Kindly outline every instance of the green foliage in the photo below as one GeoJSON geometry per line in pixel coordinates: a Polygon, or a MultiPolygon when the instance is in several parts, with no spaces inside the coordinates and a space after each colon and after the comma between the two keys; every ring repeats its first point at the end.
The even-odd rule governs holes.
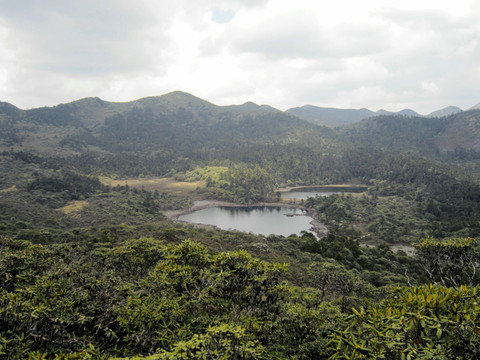
{"type": "Polygon", "coordinates": [[[65,170],[51,176],[40,176],[27,184],[27,190],[30,191],[40,190],[46,192],[66,193],[67,199],[77,200],[82,196],[87,196],[103,188],[103,187],[98,178],[93,178],[77,174],[71,171],[65,170]]]}
{"type": "Polygon", "coordinates": [[[176,180],[181,181],[189,181],[202,180],[206,180],[208,184],[211,184],[212,182],[217,183],[221,180],[223,175],[229,171],[228,167],[224,166],[208,166],[206,167],[198,167],[193,170],[185,172],[185,174],[177,174],[175,177],[176,180]]]}
{"type": "Polygon", "coordinates": [[[119,321],[124,339],[140,352],[146,351],[152,352],[158,349],[168,349],[168,345],[176,341],[185,341],[194,335],[193,331],[204,330],[218,317],[241,322],[252,316],[259,319],[268,318],[277,310],[281,299],[282,290],[278,286],[278,277],[282,268],[276,265],[271,265],[255,259],[244,252],[226,253],[213,256],[208,255],[205,248],[197,243],[188,241],[175,246],[168,247],[166,260],[160,261],[153,272],[138,289],[138,294],[127,301],[126,305],[119,309],[119,321]]]}
{"type": "Polygon", "coordinates": [[[349,233],[354,237],[364,239],[374,243],[382,242],[395,243],[408,243],[418,239],[423,233],[431,229],[432,225],[420,210],[420,205],[413,200],[398,196],[387,197],[365,196],[358,197],[350,195],[341,194],[327,197],[310,198],[306,201],[306,205],[315,209],[320,215],[321,220],[325,222],[330,229],[349,233]]]}
{"type": "Polygon", "coordinates": [[[170,360],[183,359],[187,360],[192,359],[217,359],[221,360],[236,359],[242,360],[255,359],[263,359],[265,350],[263,346],[256,340],[252,339],[252,337],[245,334],[245,329],[238,325],[223,324],[208,328],[205,334],[198,335],[194,335],[190,341],[176,343],[173,350],[157,355],[150,356],[145,358],[147,360],[170,360]]]}
{"type": "Polygon", "coordinates": [[[472,285],[477,285],[479,282],[477,271],[479,260],[475,246],[477,242],[473,239],[450,239],[446,241],[442,241],[427,237],[414,244],[418,256],[425,271],[427,272],[430,282],[440,284],[447,286],[472,285]]]}
{"type": "Polygon", "coordinates": [[[55,170],[39,168],[36,163],[39,159],[26,153],[9,153],[0,157],[0,177],[2,188],[0,194],[0,231],[7,235],[36,242],[48,242],[48,234],[54,231],[78,227],[101,226],[124,224],[142,224],[160,221],[164,219],[163,211],[182,208],[191,204],[188,199],[173,194],[153,192],[119,186],[112,188],[102,185],[96,177],[80,175],[66,168],[55,170]]]}
{"type": "Polygon", "coordinates": [[[114,104],[91,99],[61,106],[24,111],[0,103],[0,145],[3,151],[0,157],[0,231],[17,239],[0,238],[0,358],[108,358],[112,357],[191,358],[281,358],[300,359],[351,358],[420,358],[455,359],[479,358],[478,289],[470,286],[478,284],[476,242],[462,238],[480,236],[480,195],[478,155],[474,138],[477,131],[478,111],[442,119],[379,117],[339,131],[317,127],[276,111],[245,112],[219,107],[179,93],[166,98],[147,98],[134,103],[114,104]],[[368,195],[310,199],[305,202],[329,228],[329,235],[319,241],[310,235],[261,237],[237,232],[213,231],[167,222],[161,211],[189,206],[189,199],[123,187],[107,188],[97,180],[105,174],[113,177],[174,176],[185,180],[202,179],[208,184],[203,196],[246,204],[279,200],[275,190],[282,185],[309,185],[347,182],[368,184],[368,195]],[[440,241],[428,237],[416,245],[417,259],[379,243],[410,243],[428,235],[456,240],[440,241]],[[437,285],[406,288],[379,304],[390,285],[417,285],[430,281],[437,285]],[[350,307],[366,308],[348,317],[350,307]],[[378,245],[374,248],[362,247],[365,242],[378,245]]]}
{"type": "MultiPolygon", "coordinates": [[[[6,358],[101,358],[118,357],[159,359],[216,357],[245,359],[256,358],[313,358],[317,359],[338,358],[407,358],[475,358],[478,354],[478,289],[474,287],[447,288],[435,285],[400,289],[377,306],[385,291],[368,283],[364,272],[315,255],[302,254],[300,246],[311,237],[269,238],[265,245],[297,253],[297,258],[305,263],[303,277],[308,278],[311,288],[297,288],[281,282],[286,270],[286,264],[273,264],[253,257],[243,250],[212,254],[199,242],[187,240],[168,245],[152,238],[120,239],[129,235],[128,228],[114,227],[89,233],[70,233],[61,244],[41,245],[2,237],[0,245],[0,350],[6,358]],[[350,306],[367,308],[348,314],[350,306]]],[[[400,255],[396,255],[386,247],[371,250],[359,248],[355,242],[342,238],[366,265],[386,258],[385,268],[410,264],[400,255]]],[[[144,230],[176,242],[191,234],[214,245],[212,236],[219,233],[190,227],[166,227],[158,229],[149,227],[144,230]]],[[[260,238],[246,234],[225,232],[219,243],[238,242],[237,246],[246,246],[247,240],[259,242],[260,238]]],[[[451,242],[446,245],[466,249],[474,245],[471,240],[451,242]]],[[[338,238],[332,236],[326,243],[334,243],[338,238]]]]}
{"type": "Polygon", "coordinates": [[[228,169],[228,171],[221,173],[218,180],[212,177],[208,177],[207,188],[204,192],[205,196],[244,204],[251,204],[253,203],[278,201],[279,197],[275,190],[277,184],[273,175],[264,169],[258,166],[250,166],[241,164],[228,169]]]}
{"type": "Polygon", "coordinates": [[[0,258],[0,288],[8,291],[12,291],[18,287],[31,285],[37,275],[41,274],[52,265],[51,252],[49,249],[41,245],[35,245],[27,241],[16,241],[0,236],[0,250],[2,255],[0,258]]]}
{"type": "Polygon", "coordinates": [[[136,276],[143,276],[147,275],[149,271],[153,269],[158,262],[165,257],[165,249],[161,242],[157,241],[152,238],[141,238],[139,239],[130,239],[125,241],[119,246],[114,247],[108,254],[106,258],[106,267],[113,270],[117,274],[121,274],[130,278],[136,276]]]}
{"type": "Polygon", "coordinates": [[[41,124],[46,124],[63,127],[64,126],[80,126],[80,120],[75,113],[76,107],[74,104],[62,104],[54,107],[44,107],[29,110],[25,113],[27,122],[33,122],[41,124]]]}
{"type": "MultiPolygon", "coordinates": [[[[280,278],[285,270],[285,265],[268,263],[254,258],[244,251],[211,254],[197,242],[185,241],[177,245],[164,245],[152,239],[131,239],[115,246],[115,242],[71,243],[43,246],[3,238],[0,250],[2,285],[0,289],[0,349],[7,358],[106,358],[110,356],[152,356],[164,359],[179,357],[196,358],[210,353],[227,358],[258,358],[274,356],[280,358],[287,354],[317,354],[326,352],[326,342],[316,336],[330,331],[325,322],[326,309],[319,311],[307,297],[293,288],[280,284],[280,278]],[[307,337],[298,339],[298,334],[289,332],[291,326],[297,326],[307,337]],[[306,319],[298,319],[295,314],[306,314],[306,319]]],[[[328,318],[338,318],[339,314],[337,309],[335,315],[328,318]]]]}
{"type": "Polygon", "coordinates": [[[480,298],[477,287],[469,288],[462,286],[457,289],[431,285],[417,288],[400,290],[397,294],[377,307],[366,310],[355,311],[350,318],[350,324],[347,328],[337,331],[331,343],[337,352],[331,359],[477,359],[480,353],[479,338],[479,305],[480,298]]]}

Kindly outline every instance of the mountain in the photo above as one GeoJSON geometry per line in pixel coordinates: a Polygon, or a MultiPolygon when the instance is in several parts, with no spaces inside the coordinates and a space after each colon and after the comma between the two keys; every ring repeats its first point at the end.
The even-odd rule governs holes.
{"type": "Polygon", "coordinates": [[[16,122],[22,112],[22,111],[13,105],[5,102],[0,102],[0,146],[11,146],[16,143],[20,141],[19,129],[14,126],[16,122]]]}
{"type": "Polygon", "coordinates": [[[281,112],[281,111],[272,107],[268,105],[258,105],[252,102],[247,102],[241,105],[234,105],[224,106],[223,108],[232,110],[238,112],[246,113],[271,112],[281,112]]]}
{"type": "Polygon", "coordinates": [[[0,115],[7,116],[17,116],[18,114],[21,110],[15,106],[9,103],[5,102],[0,102],[0,115]]]}
{"type": "Polygon", "coordinates": [[[480,109],[480,102],[470,108],[468,109],[471,110],[475,110],[480,109]]]}
{"type": "Polygon", "coordinates": [[[399,110],[398,114],[401,115],[409,117],[421,116],[421,115],[414,111],[410,109],[404,109],[400,111],[399,110]]]}
{"type": "Polygon", "coordinates": [[[331,127],[331,128],[355,123],[367,118],[382,115],[400,115],[410,117],[422,116],[411,109],[404,109],[398,112],[387,111],[382,109],[376,112],[370,110],[365,108],[359,109],[344,109],[320,107],[309,105],[289,109],[285,111],[300,118],[316,124],[331,127]]]}
{"type": "Polygon", "coordinates": [[[416,116],[421,116],[421,115],[414,111],[410,109],[404,109],[398,112],[393,112],[382,109],[381,109],[376,112],[375,111],[375,115],[400,115],[409,117],[416,116]]]}
{"type": "Polygon", "coordinates": [[[331,131],[265,105],[260,106],[250,102],[242,105],[218,106],[187,93],[177,91],[161,96],[148,97],[128,102],[110,102],[95,98],[87,98],[56,106],[25,110],[20,110],[9,104],[0,104],[0,146],[8,147],[14,145],[25,150],[32,150],[49,153],[57,153],[60,146],[65,151],[77,151],[94,148],[112,152],[125,151],[174,151],[178,153],[202,149],[217,149],[248,144],[289,143],[316,141],[323,136],[331,136],[331,131]]]}
{"type": "Polygon", "coordinates": [[[320,107],[309,105],[305,105],[305,106],[288,109],[286,112],[313,123],[330,127],[340,126],[360,121],[364,119],[375,115],[375,113],[367,109],[343,109],[320,107]]]}
{"type": "Polygon", "coordinates": [[[460,149],[467,150],[480,151],[480,110],[462,111],[447,117],[410,117],[395,115],[383,115],[363,120],[363,121],[340,128],[338,132],[343,141],[352,144],[364,146],[374,146],[388,150],[415,151],[423,155],[432,155],[455,151],[460,149]]]}
{"type": "Polygon", "coordinates": [[[382,109],[379,110],[374,114],[379,115],[392,115],[395,113],[382,109]]]}
{"type": "Polygon", "coordinates": [[[421,151],[430,154],[454,151],[458,149],[480,151],[480,129],[479,110],[462,111],[455,107],[448,107],[432,113],[424,117],[412,110],[405,109],[397,113],[381,110],[374,112],[367,109],[346,109],[324,108],[308,105],[290,109],[284,112],[269,106],[247,102],[241,105],[219,106],[184,92],[176,91],[164,95],[147,97],[127,102],[109,102],[96,97],[86,98],[57,106],[23,110],[4,102],[0,104],[0,150],[14,149],[56,155],[60,150],[66,154],[87,151],[116,153],[121,152],[174,152],[178,156],[203,151],[215,151],[220,152],[238,147],[278,144],[295,144],[319,148],[326,146],[338,148],[347,144],[375,146],[382,148],[421,151]],[[342,126],[335,131],[319,125],[342,126]]]}
{"type": "Polygon", "coordinates": [[[455,106],[449,106],[442,109],[432,112],[426,116],[429,117],[442,117],[451,115],[456,114],[462,111],[463,110],[455,106]]]}
{"type": "Polygon", "coordinates": [[[440,152],[448,152],[460,150],[476,151],[480,151],[480,109],[476,109],[462,112],[451,116],[446,119],[449,119],[448,126],[444,131],[436,136],[435,141],[436,145],[440,152]]]}

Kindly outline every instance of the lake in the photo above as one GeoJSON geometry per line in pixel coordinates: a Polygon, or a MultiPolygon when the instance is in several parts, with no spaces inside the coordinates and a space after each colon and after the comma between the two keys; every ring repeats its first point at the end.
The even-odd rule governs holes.
{"type": "Polygon", "coordinates": [[[301,231],[311,231],[313,218],[307,215],[305,211],[301,209],[277,206],[250,206],[246,207],[224,206],[217,206],[200,209],[178,217],[179,220],[188,222],[213,225],[224,230],[236,230],[258,234],[267,236],[271,234],[287,236],[294,234],[301,235],[301,231]]]}
{"type": "Polygon", "coordinates": [[[333,194],[340,193],[359,193],[363,192],[367,190],[367,186],[310,186],[306,187],[298,187],[293,189],[289,191],[285,191],[281,192],[281,197],[285,199],[305,200],[310,197],[323,196],[329,196],[333,194]]]}

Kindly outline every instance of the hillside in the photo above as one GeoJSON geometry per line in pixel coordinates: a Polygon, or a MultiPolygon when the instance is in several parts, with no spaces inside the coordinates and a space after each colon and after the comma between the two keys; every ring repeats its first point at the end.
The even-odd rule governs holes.
{"type": "Polygon", "coordinates": [[[364,119],[375,115],[375,113],[367,109],[362,109],[358,110],[354,109],[342,109],[319,107],[310,105],[306,105],[301,107],[293,108],[286,110],[286,112],[313,123],[330,127],[340,126],[360,121],[364,119]]]}
{"type": "Polygon", "coordinates": [[[359,109],[344,109],[320,107],[309,105],[288,109],[286,112],[313,123],[333,128],[355,123],[371,117],[397,115],[408,117],[421,117],[421,115],[414,111],[409,109],[405,109],[398,112],[387,111],[382,109],[374,112],[365,108],[359,109]]]}
{"type": "Polygon", "coordinates": [[[463,111],[459,108],[455,106],[449,106],[435,111],[434,111],[427,115],[427,117],[442,117],[451,115],[456,114],[463,111]]]}
{"type": "Polygon", "coordinates": [[[120,103],[107,102],[97,98],[89,98],[49,108],[41,108],[29,110],[20,110],[9,104],[5,104],[0,109],[0,126],[3,130],[1,139],[4,149],[11,147],[51,153],[60,146],[65,150],[78,150],[92,147],[109,151],[145,151],[172,150],[180,152],[191,151],[200,147],[206,149],[223,147],[239,143],[245,144],[274,142],[283,143],[310,141],[326,136],[331,136],[331,132],[312,125],[307,122],[269,107],[252,104],[220,107],[185,93],[175,92],[157,97],[149,97],[130,102],[120,103]]]}
{"type": "Polygon", "coordinates": [[[475,151],[480,151],[480,111],[474,110],[457,113],[446,117],[439,118],[388,116],[378,116],[340,129],[339,133],[347,141],[354,144],[372,145],[384,149],[407,151],[416,151],[421,154],[430,155],[452,152],[456,150],[475,151]]]}

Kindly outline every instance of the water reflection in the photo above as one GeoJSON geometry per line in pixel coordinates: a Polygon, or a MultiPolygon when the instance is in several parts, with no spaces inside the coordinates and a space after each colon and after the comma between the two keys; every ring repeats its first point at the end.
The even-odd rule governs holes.
{"type": "Polygon", "coordinates": [[[315,197],[319,196],[324,197],[331,196],[332,194],[343,193],[360,193],[366,191],[368,187],[364,186],[320,186],[316,187],[306,187],[296,188],[292,190],[283,192],[281,194],[281,198],[288,199],[305,200],[310,197],[315,197]]]}
{"type": "Polygon", "coordinates": [[[271,234],[287,236],[294,234],[301,235],[301,231],[312,231],[312,225],[310,224],[313,220],[303,209],[274,206],[276,207],[264,206],[236,207],[224,206],[218,206],[201,209],[188,214],[180,216],[179,220],[195,223],[214,225],[223,230],[237,230],[246,232],[250,232],[267,236],[271,234]]]}

